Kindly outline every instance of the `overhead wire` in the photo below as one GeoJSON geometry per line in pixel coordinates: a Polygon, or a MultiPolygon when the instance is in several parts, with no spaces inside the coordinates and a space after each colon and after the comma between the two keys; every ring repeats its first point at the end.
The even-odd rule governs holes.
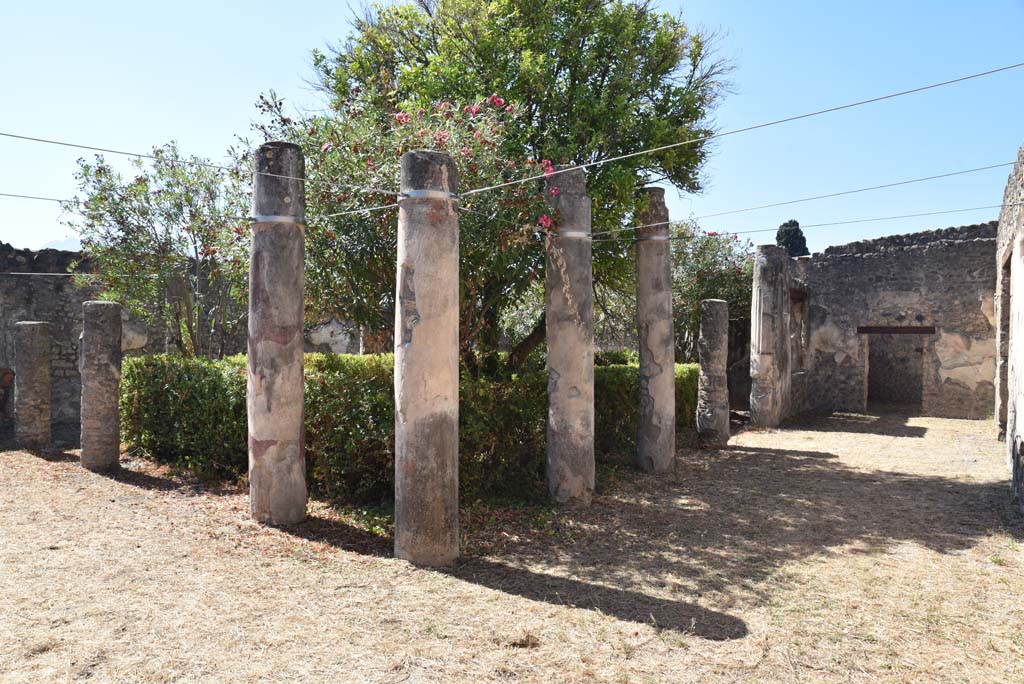
{"type": "MultiPolygon", "coordinates": [[[[242,173],[242,169],[196,160],[187,160],[181,159],[169,160],[153,154],[141,153],[37,137],[0,131],[0,137],[40,143],[124,156],[155,161],[166,161],[173,163],[225,171],[242,173]]],[[[297,176],[292,176],[261,171],[254,171],[258,175],[315,184],[320,183],[328,185],[333,188],[342,188],[399,197],[399,192],[377,188],[345,184],[333,184],[326,181],[320,181],[297,176]]]]}
{"type": "MultiPolygon", "coordinates": [[[[800,225],[801,229],[847,225],[941,215],[993,209],[1001,209],[1005,207],[1024,205],[1024,203],[1008,203],[1000,204],[936,211],[889,216],[800,225]]],[[[736,231],[730,230],[715,231],[715,234],[728,236],[771,232],[775,232],[778,228],[765,228],[767,229],[745,230],[736,231]]],[[[637,242],[636,238],[598,238],[592,242],[637,242]]],[[[685,235],[683,236],[669,236],[668,240],[684,240],[695,239],[703,236],[693,235],[685,235]]],[[[670,225],[685,225],[688,221],[671,221],[670,225]]]]}
{"type": "Polygon", "coordinates": [[[792,116],[727,131],[714,133],[704,136],[581,164],[572,165],[559,169],[553,169],[540,174],[463,192],[461,196],[466,196],[546,178],[573,170],[589,168],[635,157],[664,151],[675,148],[760,129],[861,106],[958,83],[1022,67],[1024,62],[1013,64],[923,86],[792,116]]]}

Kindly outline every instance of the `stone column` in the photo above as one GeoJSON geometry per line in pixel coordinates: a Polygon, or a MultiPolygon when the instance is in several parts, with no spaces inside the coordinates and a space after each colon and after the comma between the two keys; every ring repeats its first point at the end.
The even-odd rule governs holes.
{"type": "Polygon", "coordinates": [[[701,447],[721,447],[727,444],[729,436],[729,399],[727,377],[728,337],[729,326],[727,301],[711,299],[700,302],[700,329],[698,345],[699,367],[696,424],[701,447]]]}
{"type": "Polygon", "coordinates": [[[17,322],[14,327],[14,349],[15,383],[14,393],[15,435],[18,445],[27,449],[39,449],[48,447],[52,445],[51,426],[51,343],[50,324],[46,322],[17,322]]]}
{"type": "Polygon", "coordinates": [[[785,249],[772,245],[764,245],[756,247],[753,280],[751,323],[751,420],[754,425],[764,427],[777,427],[789,413],[790,363],[789,353],[790,303],[788,280],[788,255],[785,249]]]}
{"type": "Polygon", "coordinates": [[[458,466],[459,352],[459,239],[457,206],[454,194],[459,191],[455,164],[445,152],[411,151],[401,157],[400,204],[398,224],[394,383],[396,404],[395,441],[395,556],[417,564],[438,566],[452,563],[459,555],[458,466]]]}
{"type": "Polygon", "coordinates": [[[307,494],[305,477],[303,379],[304,324],[304,182],[304,161],[300,148],[292,143],[272,142],[261,145],[255,156],[255,166],[249,296],[247,400],[250,496],[251,516],[258,521],[273,525],[299,524],[306,516],[307,494]]]}
{"type": "Polygon", "coordinates": [[[591,502],[595,481],[594,437],[594,354],[591,222],[591,200],[586,194],[586,176],[581,168],[551,175],[547,181],[547,198],[558,228],[547,240],[545,277],[547,360],[549,406],[547,432],[547,478],[549,495],[559,503],[586,506],[591,502]]]}
{"type": "Polygon", "coordinates": [[[88,301],[83,303],[83,331],[81,339],[80,362],[82,392],[81,397],[81,465],[92,471],[104,471],[118,468],[120,451],[119,414],[118,410],[121,355],[121,306],[114,302],[88,301]]]}
{"type": "Polygon", "coordinates": [[[643,191],[648,201],[648,209],[638,216],[638,223],[644,227],[637,230],[637,312],[640,370],[640,403],[641,412],[637,443],[637,465],[648,472],[667,472],[672,470],[675,456],[675,403],[674,330],[672,314],[671,273],[671,252],[669,238],[669,213],[664,201],[664,189],[646,187],[643,191]]]}

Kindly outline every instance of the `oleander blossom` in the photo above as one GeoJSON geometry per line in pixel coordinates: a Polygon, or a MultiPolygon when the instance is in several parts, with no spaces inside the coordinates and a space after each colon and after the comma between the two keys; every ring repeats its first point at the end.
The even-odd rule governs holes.
{"type": "Polygon", "coordinates": [[[550,191],[551,195],[556,197],[560,195],[560,191],[561,192],[559,187],[555,186],[556,187],[552,187],[550,191]]]}
{"type": "Polygon", "coordinates": [[[552,219],[546,214],[542,214],[538,220],[539,225],[545,229],[549,229],[552,225],[552,219]]]}
{"type": "Polygon", "coordinates": [[[394,118],[399,125],[403,125],[408,124],[411,116],[407,113],[403,112],[398,112],[400,113],[396,113],[394,118]]]}

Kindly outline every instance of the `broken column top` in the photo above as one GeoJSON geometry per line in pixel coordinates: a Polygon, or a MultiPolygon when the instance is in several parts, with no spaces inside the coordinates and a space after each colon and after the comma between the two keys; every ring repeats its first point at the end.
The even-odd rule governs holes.
{"type": "Polygon", "coordinates": [[[400,161],[400,190],[404,193],[416,190],[429,190],[453,193],[458,193],[458,175],[456,166],[450,155],[444,152],[428,150],[414,150],[403,154],[400,161]]]}
{"type": "Polygon", "coordinates": [[[559,194],[580,195],[587,195],[586,178],[585,171],[581,168],[571,165],[558,165],[553,168],[559,173],[546,177],[547,188],[559,187],[559,194]]]}
{"type": "Polygon", "coordinates": [[[305,200],[304,185],[305,172],[303,155],[300,146],[286,142],[269,142],[261,145],[256,153],[253,201],[253,213],[255,217],[285,216],[304,221],[305,200]]]}
{"type": "Polygon", "coordinates": [[[637,228],[636,233],[638,237],[667,235],[669,231],[669,213],[665,201],[665,192],[663,188],[653,187],[645,187],[638,192],[647,199],[647,208],[638,215],[643,226],[637,228]]]}

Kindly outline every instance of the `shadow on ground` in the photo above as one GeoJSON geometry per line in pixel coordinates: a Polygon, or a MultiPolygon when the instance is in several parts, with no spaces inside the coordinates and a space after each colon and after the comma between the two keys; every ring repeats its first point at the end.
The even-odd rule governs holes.
{"type": "Polygon", "coordinates": [[[863,433],[894,437],[923,438],[927,432],[927,427],[908,425],[909,418],[920,415],[920,408],[909,405],[872,404],[866,414],[839,412],[814,416],[812,420],[805,417],[798,417],[784,424],[784,428],[797,427],[802,430],[845,433],[863,433]]]}

